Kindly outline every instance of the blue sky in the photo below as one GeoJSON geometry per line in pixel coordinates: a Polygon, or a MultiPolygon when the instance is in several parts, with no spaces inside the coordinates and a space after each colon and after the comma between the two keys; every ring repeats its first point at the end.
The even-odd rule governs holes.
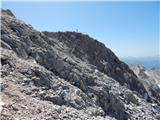
{"type": "Polygon", "coordinates": [[[159,46],[160,46],[159,39],[159,18],[160,10],[157,8],[160,7],[160,3],[156,2],[2,2],[2,8],[6,8],[11,9],[16,16],[18,18],[33,26],[35,28],[41,31],[47,30],[48,31],[74,31],[77,29],[81,32],[87,34],[96,39],[102,42],[120,57],[126,57],[130,56],[135,57],[156,56],[160,53],[159,46]]]}

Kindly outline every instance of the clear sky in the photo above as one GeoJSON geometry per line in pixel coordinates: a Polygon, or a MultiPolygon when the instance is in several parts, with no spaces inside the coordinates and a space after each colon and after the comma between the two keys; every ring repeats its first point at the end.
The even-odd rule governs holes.
{"type": "Polygon", "coordinates": [[[160,8],[160,3],[156,2],[2,2],[2,8],[11,9],[16,16],[18,18],[33,26],[35,28],[41,31],[47,30],[48,31],[74,31],[78,28],[78,31],[83,33],[88,34],[92,37],[102,42],[120,57],[126,57],[130,56],[135,57],[154,56],[158,55],[160,51],[159,49],[160,45],[159,40],[159,17],[160,13],[159,6],[160,8]]]}

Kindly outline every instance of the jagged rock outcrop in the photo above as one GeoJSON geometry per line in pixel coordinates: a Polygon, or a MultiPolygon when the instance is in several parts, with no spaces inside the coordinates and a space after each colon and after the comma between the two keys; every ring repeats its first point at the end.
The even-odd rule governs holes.
{"type": "Polygon", "coordinates": [[[156,100],[160,101],[160,69],[150,69],[148,70],[144,67],[140,65],[134,64],[132,65],[130,65],[130,67],[138,77],[141,81],[148,92],[150,96],[154,96],[156,99],[156,100]]]}
{"type": "Polygon", "coordinates": [[[62,47],[59,48],[60,50],[64,52],[70,56],[75,56],[81,60],[92,65],[101,72],[106,74],[111,77],[115,79],[122,85],[126,84],[131,90],[139,90],[139,92],[143,93],[144,91],[143,87],[139,82],[133,72],[129,69],[127,65],[120,61],[110,49],[105,47],[105,45],[92,38],[91,39],[88,35],[80,34],[82,33],[70,32],[54,32],[56,33],[50,32],[42,32],[46,35],[50,37],[58,40],[58,42],[62,43],[62,47]]]}
{"type": "Polygon", "coordinates": [[[55,33],[45,32],[40,32],[36,30],[30,25],[26,24],[22,21],[17,19],[10,10],[1,10],[1,63],[2,67],[1,72],[2,80],[1,87],[2,91],[1,94],[3,103],[1,102],[3,108],[1,115],[2,119],[25,119],[23,120],[34,119],[38,120],[41,119],[47,120],[60,119],[62,120],[67,119],[97,120],[112,119],[124,120],[131,119],[131,120],[138,119],[159,119],[160,108],[155,101],[154,103],[152,96],[145,101],[143,94],[147,94],[147,90],[143,84],[126,64],[119,60],[110,49],[106,48],[103,44],[84,34],[73,32],[59,32],[55,33]]]}

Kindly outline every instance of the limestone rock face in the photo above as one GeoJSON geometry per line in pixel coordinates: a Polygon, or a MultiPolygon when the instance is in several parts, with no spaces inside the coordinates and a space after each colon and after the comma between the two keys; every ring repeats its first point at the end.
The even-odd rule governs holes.
{"type": "Polygon", "coordinates": [[[88,36],[81,33],[71,32],[58,32],[54,33],[46,32],[40,32],[36,30],[31,26],[16,18],[10,10],[1,10],[1,66],[1,75],[2,79],[1,84],[1,91],[2,100],[0,104],[2,106],[1,117],[3,120],[7,119],[11,120],[20,119],[27,120],[31,119],[40,120],[68,120],[72,119],[75,120],[79,119],[84,120],[103,120],[107,119],[111,120],[118,119],[116,120],[139,119],[158,119],[160,111],[160,108],[158,104],[158,100],[153,96],[148,97],[146,101],[144,98],[144,94],[148,94],[148,91],[141,80],[140,81],[131,69],[124,63],[119,60],[110,49],[107,48],[101,43],[88,36]]]}

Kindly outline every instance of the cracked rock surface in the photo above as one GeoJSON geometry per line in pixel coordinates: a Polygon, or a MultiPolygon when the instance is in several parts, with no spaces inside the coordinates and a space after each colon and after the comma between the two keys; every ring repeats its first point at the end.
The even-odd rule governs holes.
{"type": "Polygon", "coordinates": [[[10,10],[1,10],[1,79],[1,95],[2,99],[0,103],[1,107],[1,118],[4,120],[138,120],[156,120],[160,119],[160,112],[159,101],[156,97],[149,94],[144,84],[128,66],[117,58],[113,52],[103,44],[85,34],[74,32],[40,32],[36,30],[31,26],[22,21],[17,19],[10,10]],[[147,99],[143,99],[146,94],[148,95],[147,99]]]}

